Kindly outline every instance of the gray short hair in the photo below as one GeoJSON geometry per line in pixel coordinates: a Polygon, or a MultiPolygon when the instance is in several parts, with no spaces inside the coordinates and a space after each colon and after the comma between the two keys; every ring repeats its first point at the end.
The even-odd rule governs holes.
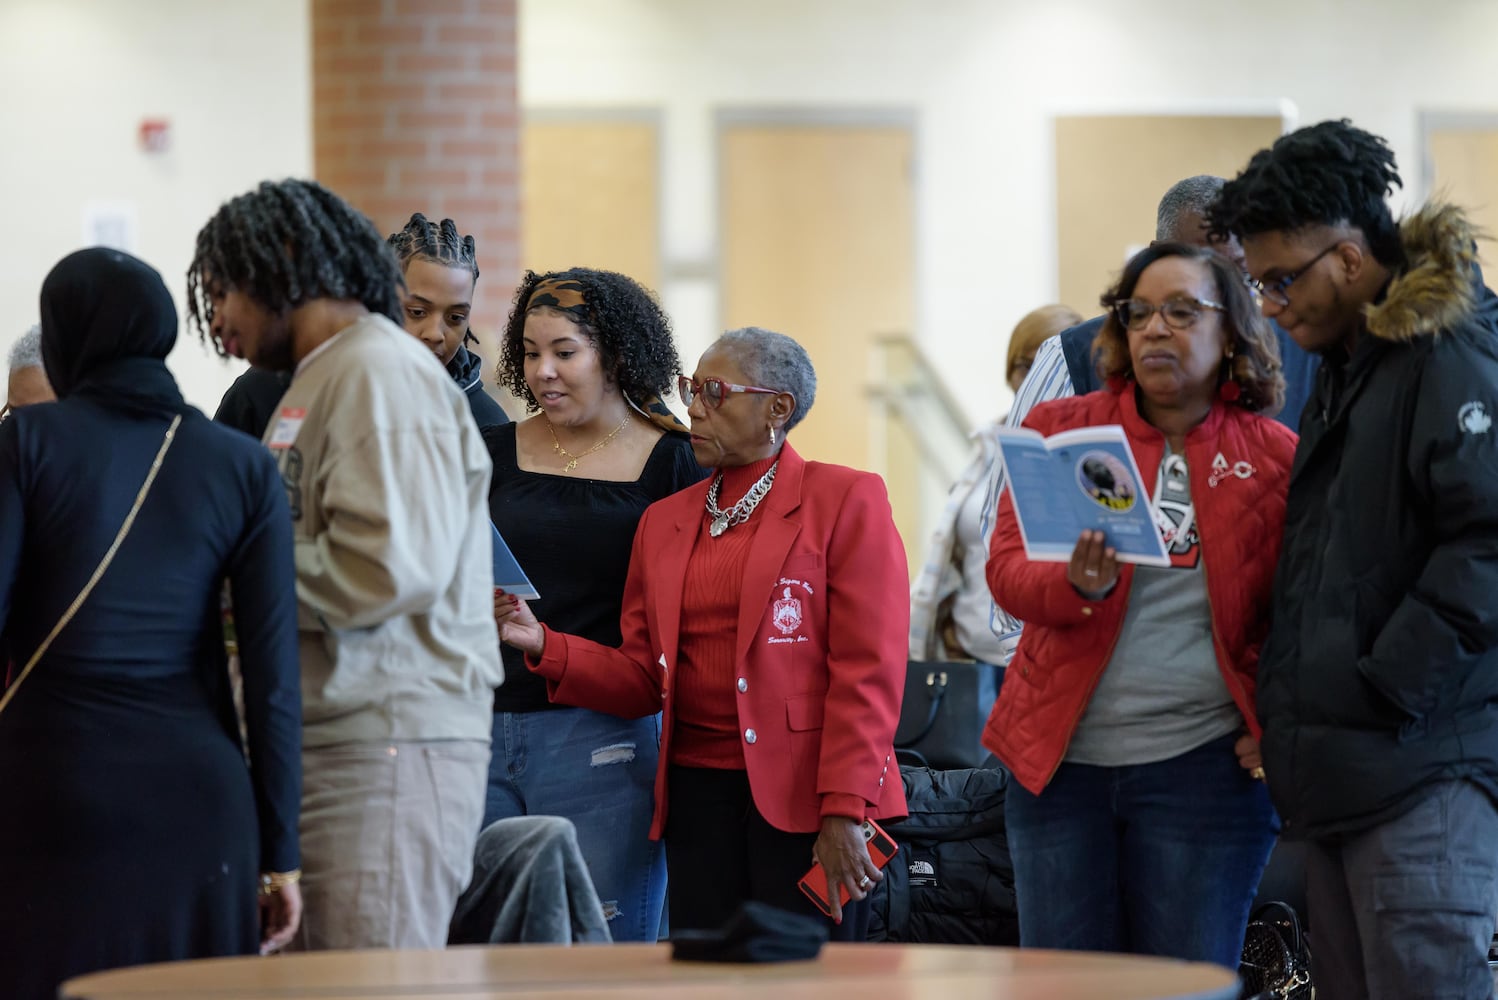
{"type": "Polygon", "coordinates": [[[755,385],[791,394],[796,402],[795,409],[783,428],[788,432],[801,422],[810,410],[815,400],[817,377],[809,355],[799,343],[789,336],[758,327],[746,327],[725,332],[712,346],[721,347],[731,352],[747,377],[755,385]]]}
{"type": "Polygon", "coordinates": [[[41,352],[41,329],[39,325],[34,325],[13,344],[9,354],[9,370],[13,372],[33,367],[44,367],[41,352]]]}
{"type": "Polygon", "coordinates": [[[1158,205],[1156,236],[1156,241],[1170,241],[1181,240],[1194,243],[1198,242],[1198,234],[1183,234],[1179,232],[1182,216],[1189,214],[1195,214],[1205,219],[1207,207],[1216,200],[1226,181],[1222,178],[1210,175],[1197,175],[1177,182],[1164,195],[1158,205]]]}

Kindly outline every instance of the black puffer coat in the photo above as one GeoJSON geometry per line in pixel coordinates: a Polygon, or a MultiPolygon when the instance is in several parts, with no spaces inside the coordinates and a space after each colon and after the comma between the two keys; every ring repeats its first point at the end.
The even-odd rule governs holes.
{"type": "Polygon", "coordinates": [[[1002,945],[1019,945],[1013,871],[1004,829],[1005,773],[1000,768],[948,770],[901,766],[910,816],[901,822],[883,825],[900,848],[884,870],[885,877],[872,894],[870,941],[1002,945]]]}
{"type": "Polygon", "coordinates": [[[1476,271],[1471,232],[1458,211],[1447,208],[1423,211],[1401,226],[1408,261],[1373,308],[1349,358],[1324,360],[1315,395],[1305,411],[1292,477],[1270,629],[1259,667],[1258,705],[1269,788],[1288,836],[1320,838],[1375,826],[1414,806],[1424,788],[1441,779],[1469,778],[1498,795],[1498,305],[1476,271]]]}

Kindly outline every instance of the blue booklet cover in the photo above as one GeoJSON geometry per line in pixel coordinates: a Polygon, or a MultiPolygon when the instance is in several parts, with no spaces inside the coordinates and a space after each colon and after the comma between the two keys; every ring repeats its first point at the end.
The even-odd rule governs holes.
{"type": "Polygon", "coordinates": [[[495,525],[491,522],[494,585],[508,593],[526,600],[534,600],[540,596],[521,568],[495,525]]]}
{"type": "Polygon", "coordinates": [[[1121,425],[1104,425],[1066,431],[1047,438],[1028,428],[999,427],[997,434],[1011,494],[1029,560],[1068,562],[1083,530],[1102,530],[1120,562],[1165,567],[1171,564],[1154,519],[1150,499],[1121,425]]]}

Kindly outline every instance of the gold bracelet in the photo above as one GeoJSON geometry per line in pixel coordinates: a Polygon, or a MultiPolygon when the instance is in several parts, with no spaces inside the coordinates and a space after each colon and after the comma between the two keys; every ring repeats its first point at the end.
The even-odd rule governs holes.
{"type": "Polygon", "coordinates": [[[259,895],[269,895],[280,892],[284,887],[298,882],[303,874],[299,868],[286,872],[272,872],[262,873],[259,877],[259,895]]]}

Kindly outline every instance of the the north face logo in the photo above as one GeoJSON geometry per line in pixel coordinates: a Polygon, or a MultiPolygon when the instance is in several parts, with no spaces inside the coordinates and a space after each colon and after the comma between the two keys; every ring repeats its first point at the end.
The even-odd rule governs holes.
{"type": "Polygon", "coordinates": [[[917,860],[909,865],[909,873],[912,875],[935,875],[934,866],[930,862],[922,860],[917,860]]]}

